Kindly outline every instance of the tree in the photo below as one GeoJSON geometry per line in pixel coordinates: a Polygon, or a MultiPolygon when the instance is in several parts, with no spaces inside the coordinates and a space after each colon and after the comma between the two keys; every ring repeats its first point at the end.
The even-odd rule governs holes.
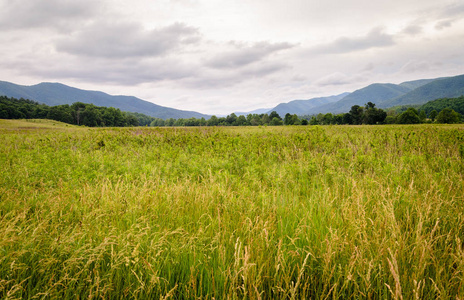
{"type": "Polygon", "coordinates": [[[332,124],[339,124],[337,125],[343,124],[343,118],[344,114],[338,114],[333,116],[332,124]]]}
{"type": "Polygon", "coordinates": [[[325,125],[330,125],[332,123],[333,119],[333,115],[332,113],[329,113],[325,114],[322,118],[322,124],[325,125]]]}
{"type": "Polygon", "coordinates": [[[386,117],[384,121],[385,124],[393,124],[397,123],[396,116],[390,115],[386,117]]]}
{"type": "Polygon", "coordinates": [[[400,124],[418,124],[420,123],[420,119],[418,115],[417,110],[413,108],[408,108],[405,112],[401,113],[397,118],[397,123],[400,124]]]}
{"type": "Polygon", "coordinates": [[[211,118],[207,120],[207,126],[217,126],[219,122],[218,123],[218,118],[214,115],[210,117],[211,118]]]}
{"type": "Polygon", "coordinates": [[[269,117],[272,121],[275,117],[276,118],[280,120],[282,120],[282,119],[279,114],[275,111],[272,111],[269,115],[269,117]]]}
{"type": "Polygon", "coordinates": [[[151,127],[160,127],[165,126],[165,122],[164,120],[159,118],[155,118],[150,124],[151,127]]]}
{"type": "Polygon", "coordinates": [[[270,125],[272,126],[276,126],[283,125],[283,121],[277,117],[275,117],[271,120],[270,125]]]}
{"type": "Polygon", "coordinates": [[[132,126],[139,126],[139,120],[133,115],[126,115],[127,122],[126,120],[127,125],[132,126]]]}
{"type": "Polygon", "coordinates": [[[165,120],[165,126],[169,126],[170,127],[174,126],[176,120],[172,118],[169,118],[165,120]]]}
{"type": "Polygon", "coordinates": [[[371,102],[368,102],[365,107],[365,111],[364,111],[362,119],[364,124],[370,124],[370,125],[383,123],[386,117],[387,117],[387,113],[381,109],[379,109],[375,108],[375,104],[371,102]]]}
{"type": "Polygon", "coordinates": [[[292,124],[295,125],[301,125],[301,121],[300,120],[296,114],[293,114],[292,117],[292,124]]]}
{"type": "Polygon", "coordinates": [[[290,113],[286,113],[286,115],[284,117],[284,125],[293,125],[293,118],[291,114],[290,113]]]}
{"type": "Polygon", "coordinates": [[[353,119],[351,114],[349,113],[345,113],[342,118],[342,123],[345,124],[353,124],[353,119]]]}
{"type": "Polygon", "coordinates": [[[235,125],[239,126],[243,126],[247,125],[247,120],[244,115],[239,115],[241,116],[238,116],[235,122],[235,125]]]}
{"type": "Polygon", "coordinates": [[[362,124],[362,120],[364,109],[365,108],[358,106],[360,105],[355,105],[351,107],[350,112],[349,112],[352,118],[352,124],[357,125],[362,124]]]}
{"type": "Polygon", "coordinates": [[[236,122],[237,117],[235,113],[233,113],[229,115],[226,118],[226,123],[229,125],[235,125],[235,120],[236,122]]]}
{"type": "Polygon", "coordinates": [[[309,121],[309,125],[318,125],[318,122],[315,116],[312,116],[310,120],[309,121]]]}
{"type": "Polygon", "coordinates": [[[422,124],[423,123],[425,122],[427,117],[425,111],[423,110],[422,109],[419,113],[419,118],[422,124]]]}
{"type": "Polygon", "coordinates": [[[435,121],[436,117],[437,117],[438,113],[436,110],[432,110],[430,113],[430,119],[433,121],[435,121]]]}
{"type": "Polygon", "coordinates": [[[437,116],[437,123],[451,124],[455,123],[459,123],[461,118],[461,115],[453,110],[453,109],[448,108],[444,108],[437,116]]]}
{"type": "Polygon", "coordinates": [[[366,110],[375,108],[375,104],[371,102],[367,102],[369,103],[365,104],[365,108],[366,110]]]}

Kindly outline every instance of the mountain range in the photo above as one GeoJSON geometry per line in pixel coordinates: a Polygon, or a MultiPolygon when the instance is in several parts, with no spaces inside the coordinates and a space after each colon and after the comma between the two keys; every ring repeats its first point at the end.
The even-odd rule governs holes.
{"type": "Polygon", "coordinates": [[[192,111],[187,111],[170,108],[162,106],[131,96],[113,96],[102,92],[83,90],[71,87],[58,83],[41,83],[36,85],[28,86],[19,85],[4,81],[0,81],[0,95],[17,98],[22,98],[32,100],[51,106],[66,104],[71,104],[75,102],[91,103],[97,106],[113,107],[118,108],[122,111],[135,112],[140,113],[154,117],[164,119],[172,118],[176,119],[181,118],[204,118],[208,119],[211,116],[192,111]]]}
{"type": "Polygon", "coordinates": [[[422,79],[413,81],[409,81],[398,84],[386,83],[376,83],[357,90],[351,93],[346,93],[336,96],[308,99],[310,100],[298,100],[280,104],[268,111],[276,110],[281,115],[288,113],[300,115],[313,115],[321,113],[341,113],[348,112],[353,105],[364,106],[367,102],[371,102],[382,108],[386,108],[401,105],[414,105],[423,104],[431,100],[442,98],[449,98],[458,97],[464,94],[464,74],[459,76],[430,79],[422,79]]]}
{"type": "MultiPolygon", "coordinates": [[[[364,106],[367,102],[371,102],[382,108],[386,108],[401,105],[414,105],[423,104],[431,100],[442,98],[453,98],[464,95],[464,74],[459,76],[430,79],[422,79],[395,84],[389,83],[375,83],[357,90],[351,93],[344,93],[332,96],[314,98],[306,100],[294,100],[287,103],[282,103],[270,109],[266,108],[258,109],[251,112],[237,112],[236,115],[245,115],[251,113],[268,113],[275,111],[283,117],[287,113],[300,115],[313,115],[321,113],[339,113],[348,112],[353,105],[364,106]]],[[[197,112],[180,110],[162,106],[131,96],[113,96],[102,92],[83,90],[57,83],[42,83],[31,86],[26,86],[0,81],[0,95],[17,98],[29,99],[52,106],[77,102],[91,103],[98,106],[115,107],[123,111],[136,112],[163,119],[196,118],[207,118],[211,116],[197,112]]]]}

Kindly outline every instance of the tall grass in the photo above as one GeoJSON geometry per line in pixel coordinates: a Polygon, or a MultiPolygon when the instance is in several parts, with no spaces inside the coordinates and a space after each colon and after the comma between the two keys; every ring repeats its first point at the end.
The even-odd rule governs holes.
{"type": "Polygon", "coordinates": [[[360,126],[229,128],[145,128],[95,129],[54,127],[35,130],[0,129],[0,299],[37,298],[128,298],[303,299],[361,298],[382,299],[464,299],[464,177],[464,131],[462,126],[360,126]]]}

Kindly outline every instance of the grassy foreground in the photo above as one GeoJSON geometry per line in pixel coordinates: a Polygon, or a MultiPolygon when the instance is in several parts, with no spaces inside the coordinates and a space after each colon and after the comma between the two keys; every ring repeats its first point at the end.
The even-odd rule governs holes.
{"type": "Polygon", "coordinates": [[[411,299],[464,299],[464,126],[326,126],[242,128],[79,128],[57,124],[0,120],[0,299],[36,298],[40,299],[69,298],[236,299],[330,299],[334,298],[411,299]]]}

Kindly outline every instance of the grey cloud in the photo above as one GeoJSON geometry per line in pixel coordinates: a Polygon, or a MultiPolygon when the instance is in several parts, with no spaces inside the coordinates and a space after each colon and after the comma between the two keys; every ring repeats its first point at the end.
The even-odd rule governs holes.
{"type": "Polygon", "coordinates": [[[435,29],[439,30],[443,30],[444,29],[452,26],[455,21],[461,20],[464,15],[464,4],[454,4],[444,7],[443,10],[439,13],[438,17],[439,19],[435,25],[435,29]]]}
{"type": "Polygon", "coordinates": [[[402,32],[403,33],[409,35],[417,35],[421,33],[422,33],[423,29],[421,26],[414,24],[410,24],[410,25],[403,29],[402,32]]]}
{"type": "Polygon", "coordinates": [[[343,37],[340,38],[331,43],[315,47],[310,51],[313,53],[346,53],[364,50],[372,48],[386,47],[394,45],[395,43],[392,35],[387,34],[383,32],[382,28],[375,28],[369,32],[366,36],[353,38],[343,37]]]}
{"type": "Polygon", "coordinates": [[[249,66],[237,72],[236,70],[224,70],[208,69],[202,68],[198,70],[195,76],[186,77],[177,83],[189,88],[202,89],[226,88],[235,86],[241,83],[266,77],[289,67],[287,65],[279,63],[261,63],[251,66],[249,66]]]}
{"type": "Polygon", "coordinates": [[[451,27],[452,23],[452,21],[450,20],[442,20],[444,21],[440,21],[436,23],[435,28],[435,29],[440,30],[442,30],[448,27],[451,27]]]}
{"type": "Polygon", "coordinates": [[[35,60],[24,60],[20,62],[0,62],[0,67],[6,69],[10,69],[18,74],[27,72],[27,73],[40,78],[56,78],[60,80],[65,79],[76,79],[80,81],[95,82],[107,84],[114,84],[127,86],[145,83],[153,83],[169,81],[176,81],[191,77],[195,77],[198,75],[196,66],[170,58],[128,60],[120,61],[93,59],[89,59],[84,61],[75,59],[61,60],[58,64],[52,59],[43,58],[39,63],[35,60]]]}
{"type": "Polygon", "coordinates": [[[181,23],[176,23],[170,26],[165,27],[152,30],[146,30],[138,24],[134,23],[95,23],[79,32],[74,36],[59,41],[56,46],[56,50],[80,56],[111,58],[152,57],[161,56],[178,49],[181,45],[197,43],[200,38],[198,30],[181,23]]]}
{"type": "Polygon", "coordinates": [[[42,27],[49,27],[61,30],[66,29],[68,25],[77,21],[83,21],[95,15],[99,8],[99,5],[93,1],[51,0],[37,0],[29,1],[12,0],[0,2],[0,28],[15,29],[22,29],[42,27]]]}
{"type": "Polygon", "coordinates": [[[293,47],[293,45],[286,43],[278,43],[272,44],[268,42],[259,42],[250,46],[246,46],[233,44],[236,49],[228,52],[217,55],[211,59],[206,62],[206,65],[212,68],[219,69],[239,68],[262,60],[272,54],[281,50],[288,49],[293,47]]]}
{"type": "Polygon", "coordinates": [[[464,4],[460,3],[462,4],[453,4],[445,7],[441,13],[441,17],[444,18],[450,18],[459,17],[464,15],[464,4]]]}

